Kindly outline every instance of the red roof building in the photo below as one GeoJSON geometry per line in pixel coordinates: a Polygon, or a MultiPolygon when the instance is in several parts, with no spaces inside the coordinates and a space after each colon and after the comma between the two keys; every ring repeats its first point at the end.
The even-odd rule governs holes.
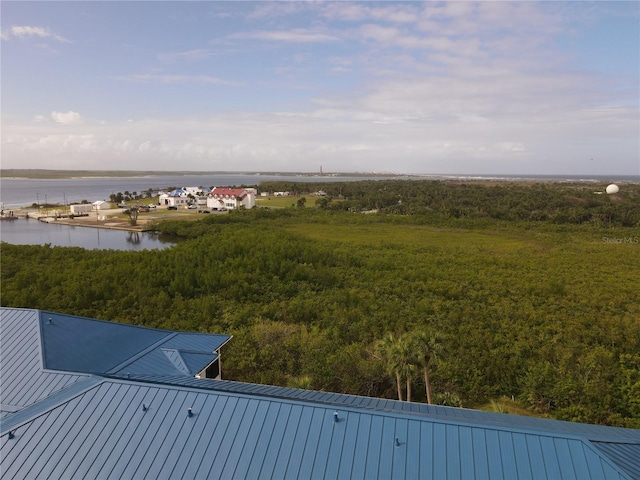
{"type": "Polygon", "coordinates": [[[208,207],[214,210],[230,210],[240,208],[247,208],[247,209],[255,207],[256,188],[241,188],[219,187],[215,187],[207,198],[207,207],[208,207]]]}

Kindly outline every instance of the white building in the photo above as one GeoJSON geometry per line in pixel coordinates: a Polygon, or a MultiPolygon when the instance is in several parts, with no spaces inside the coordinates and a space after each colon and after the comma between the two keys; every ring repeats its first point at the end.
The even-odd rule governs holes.
{"type": "Polygon", "coordinates": [[[106,210],[110,209],[110,202],[109,202],[101,200],[93,202],[92,206],[93,206],[92,210],[106,210]]]}
{"type": "Polygon", "coordinates": [[[188,196],[190,194],[195,197],[204,196],[208,195],[211,191],[211,189],[207,187],[200,186],[198,187],[184,187],[182,190],[186,191],[188,196]]]}
{"type": "Polygon", "coordinates": [[[93,204],[74,204],[70,205],[70,210],[71,214],[80,214],[91,213],[93,210],[93,204]]]}
{"type": "Polygon", "coordinates": [[[245,208],[249,209],[255,207],[255,199],[257,192],[255,188],[241,188],[219,187],[215,187],[207,198],[207,207],[213,210],[220,210],[225,209],[229,210],[241,208],[245,208]]]}
{"type": "Polygon", "coordinates": [[[177,189],[167,193],[162,193],[159,197],[159,204],[171,207],[187,206],[192,200],[187,191],[183,189],[177,189]]]}

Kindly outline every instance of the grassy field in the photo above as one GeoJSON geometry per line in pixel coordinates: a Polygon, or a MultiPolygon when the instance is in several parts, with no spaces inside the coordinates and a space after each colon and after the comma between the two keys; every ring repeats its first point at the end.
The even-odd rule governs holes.
{"type": "MultiPolygon", "coordinates": [[[[262,197],[256,197],[256,206],[260,207],[275,208],[288,208],[295,207],[297,201],[299,197],[295,196],[277,197],[276,196],[262,197]]],[[[307,203],[309,200],[307,197],[307,203]]]]}

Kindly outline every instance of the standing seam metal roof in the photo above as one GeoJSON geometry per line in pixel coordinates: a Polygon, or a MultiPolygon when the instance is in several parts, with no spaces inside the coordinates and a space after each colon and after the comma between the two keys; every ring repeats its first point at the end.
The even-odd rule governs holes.
{"type": "Polygon", "coordinates": [[[44,370],[41,355],[42,350],[37,313],[35,310],[17,309],[0,309],[0,338],[1,342],[0,355],[0,410],[6,413],[13,411],[34,403],[61,389],[81,380],[84,376],[77,373],[71,373],[49,372],[44,370]]]}
{"type": "MultiPolygon", "coordinates": [[[[501,479],[524,478],[629,479],[640,478],[640,431],[508,415],[323,392],[192,378],[183,372],[199,361],[199,349],[189,350],[189,334],[171,335],[153,342],[145,334],[139,334],[141,353],[122,363],[119,353],[110,359],[118,371],[96,375],[50,372],[40,362],[40,352],[51,356],[52,365],[65,364],[52,353],[62,354],[62,336],[47,344],[38,340],[53,331],[43,324],[51,314],[33,310],[1,309],[2,413],[0,424],[0,470],[5,478],[248,478],[482,478],[501,479]],[[123,367],[139,366],[156,356],[165,357],[150,374],[138,375],[123,367]],[[168,364],[173,375],[157,375],[168,364]],[[50,385],[38,386],[34,378],[50,385]],[[65,385],[56,378],[69,378],[65,385]]],[[[77,329],[92,329],[96,321],[74,317],[73,322],[87,321],[77,329]]],[[[73,344],[75,329],[70,329],[66,345],[73,344]]],[[[197,342],[209,340],[197,336],[197,342]]]]}
{"type": "Polygon", "coordinates": [[[4,434],[0,447],[2,472],[8,478],[314,478],[474,478],[508,479],[519,478],[632,478],[619,470],[613,461],[579,438],[449,422],[409,413],[400,414],[349,407],[338,410],[338,422],[334,420],[335,407],[311,402],[164,385],[155,385],[115,379],[103,379],[100,383],[49,408],[44,412],[14,427],[14,438],[10,440],[4,434]],[[189,407],[195,413],[190,418],[187,412],[189,407]]]}

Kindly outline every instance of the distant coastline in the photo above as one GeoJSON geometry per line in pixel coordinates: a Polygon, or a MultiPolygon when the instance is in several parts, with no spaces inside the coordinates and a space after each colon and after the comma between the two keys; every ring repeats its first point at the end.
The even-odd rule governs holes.
{"type": "Polygon", "coordinates": [[[31,169],[0,169],[0,178],[53,179],[86,178],[142,178],[162,176],[184,176],[207,175],[236,175],[261,177],[266,176],[299,177],[343,177],[347,176],[370,177],[418,177],[418,175],[378,172],[333,172],[320,174],[316,172],[252,172],[230,171],[150,171],[128,170],[65,170],[31,169]]]}
{"type": "Polygon", "coordinates": [[[162,176],[171,176],[180,177],[210,175],[228,175],[249,176],[258,178],[265,176],[320,178],[325,179],[335,177],[337,182],[342,177],[383,178],[447,180],[466,181],[517,181],[560,182],[593,182],[614,181],[630,183],[640,183],[640,175],[594,175],[584,174],[580,175],[538,174],[413,174],[386,172],[326,172],[322,174],[315,172],[276,172],[266,171],[262,172],[222,171],[182,171],[106,170],[66,170],[44,169],[0,169],[0,177],[7,179],[13,178],[28,179],[65,179],[98,178],[150,178],[162,176]]]}

